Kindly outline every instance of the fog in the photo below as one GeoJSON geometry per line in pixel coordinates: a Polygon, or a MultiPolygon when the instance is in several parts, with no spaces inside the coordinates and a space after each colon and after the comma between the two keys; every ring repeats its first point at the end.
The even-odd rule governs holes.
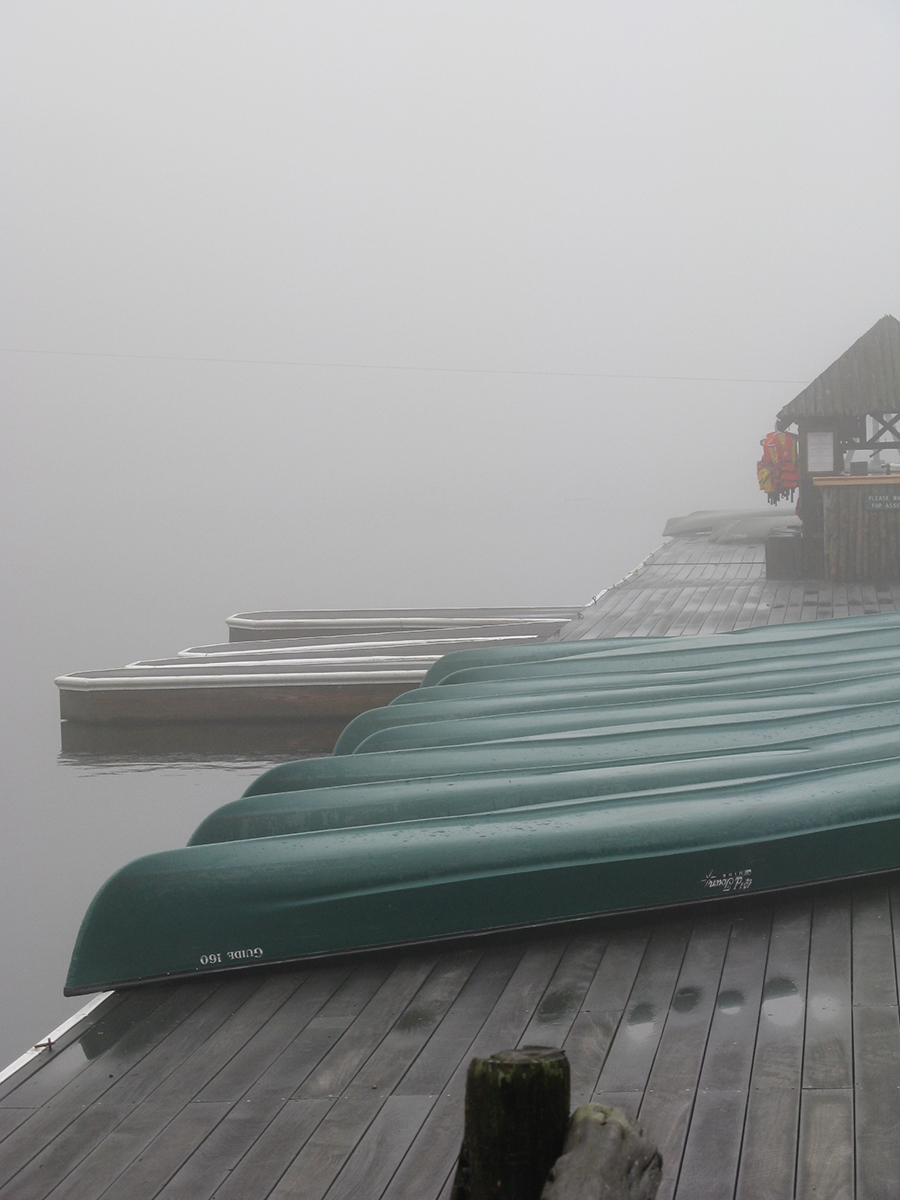
{"type": "Polygon", "coordinates": [[[203,813],[244,786],[181,773],[116,780],[58,766],[56,674],[111,665],[224,638],[224,616],[242,608],[584,603],[658,546],[666,517],[695,508],[763,505],[754,474],[759,445],[778,409],[884,314],[900,315],[900,7],[890,2],[454,4],[29,4],[0,7],[2,500],[4,956],[4,1063],[68,1011],[59,996],[67,955],[84,906],[106,873],[132,854],[182,842],[203,813]]]}

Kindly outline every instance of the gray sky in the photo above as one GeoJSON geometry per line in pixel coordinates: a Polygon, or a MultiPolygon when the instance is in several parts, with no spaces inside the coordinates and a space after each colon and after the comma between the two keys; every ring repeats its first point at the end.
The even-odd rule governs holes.
{"type": "MultiPolygon", "coordinates": [[[[759,440],[800,385],[499,374],[505,371],[809,381],[888,310],[900,315],[900,7],[895,3],[422,3],[26,3],[0,7],[3,348],[342,365],[321,367],[0,354],[10,459],[3,472],[24,594],[83,571],[142,618],[168,611],[164,635],[183,645],[235,607],[585,600],[653,549],[666,516],[693,508],[762,503],[754,475],[759,440]],[[48,548],[43,577],[31,564],[36,543],[48,548]],[[387,371],[358,366],[452,369],[387,371]]],[[[150,650],[126,624],[104,658],[150,650]]]]}

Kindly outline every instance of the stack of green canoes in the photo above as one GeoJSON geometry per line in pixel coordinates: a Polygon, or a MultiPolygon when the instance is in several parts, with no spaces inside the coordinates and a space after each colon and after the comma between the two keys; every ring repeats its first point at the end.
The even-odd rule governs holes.
{"type": "Polygon", "coordinates": [[[446,656],[431,667],[421,687],[350,722],[332,756],[284,764],[264,773],[241,797],[210,814],[185,847],[140,858],[105,883],[84,918],[65,988],[70,993],[315,956],[787,887],[900,867],[900,613],[758,629],[704,638],[602,640],[464,651],[446,656]]]}

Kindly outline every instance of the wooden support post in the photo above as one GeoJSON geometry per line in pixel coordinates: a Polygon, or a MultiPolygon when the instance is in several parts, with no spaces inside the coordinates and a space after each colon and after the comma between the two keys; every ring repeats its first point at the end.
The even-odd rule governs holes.
{"type": "Polygon", "coordinates": [[[620,1111],[602,1104],[588,1104],[580,1107],[572,1114],[562,1154],[553,1167],[540,1200],[654,1200],[661,1180],[662,1160],[658,1150],[646,1138],[637,1124],[620,1111]]]}
{"type": "Polygon", "coordinates": [[[474,1058],[469,1065],[466,1084],[464,1137],[458,1165],[450,1200],[538,1200],[551,1167],[562,1151],[569,1116],[570,1076],[568,1060],[562,1050],[540,1047],[528,1047],[503,1051],[484,1059],[474,1058]]]}

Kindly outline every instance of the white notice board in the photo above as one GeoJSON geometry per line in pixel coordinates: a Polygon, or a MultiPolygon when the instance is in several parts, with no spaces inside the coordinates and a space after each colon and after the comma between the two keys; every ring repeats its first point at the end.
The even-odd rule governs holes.
{"type": "Polygon", "coordinates": [[[830,431],[809,431],[807,435],[807,472],[812,473],[834,473],[834,433],[830,431]]]}

